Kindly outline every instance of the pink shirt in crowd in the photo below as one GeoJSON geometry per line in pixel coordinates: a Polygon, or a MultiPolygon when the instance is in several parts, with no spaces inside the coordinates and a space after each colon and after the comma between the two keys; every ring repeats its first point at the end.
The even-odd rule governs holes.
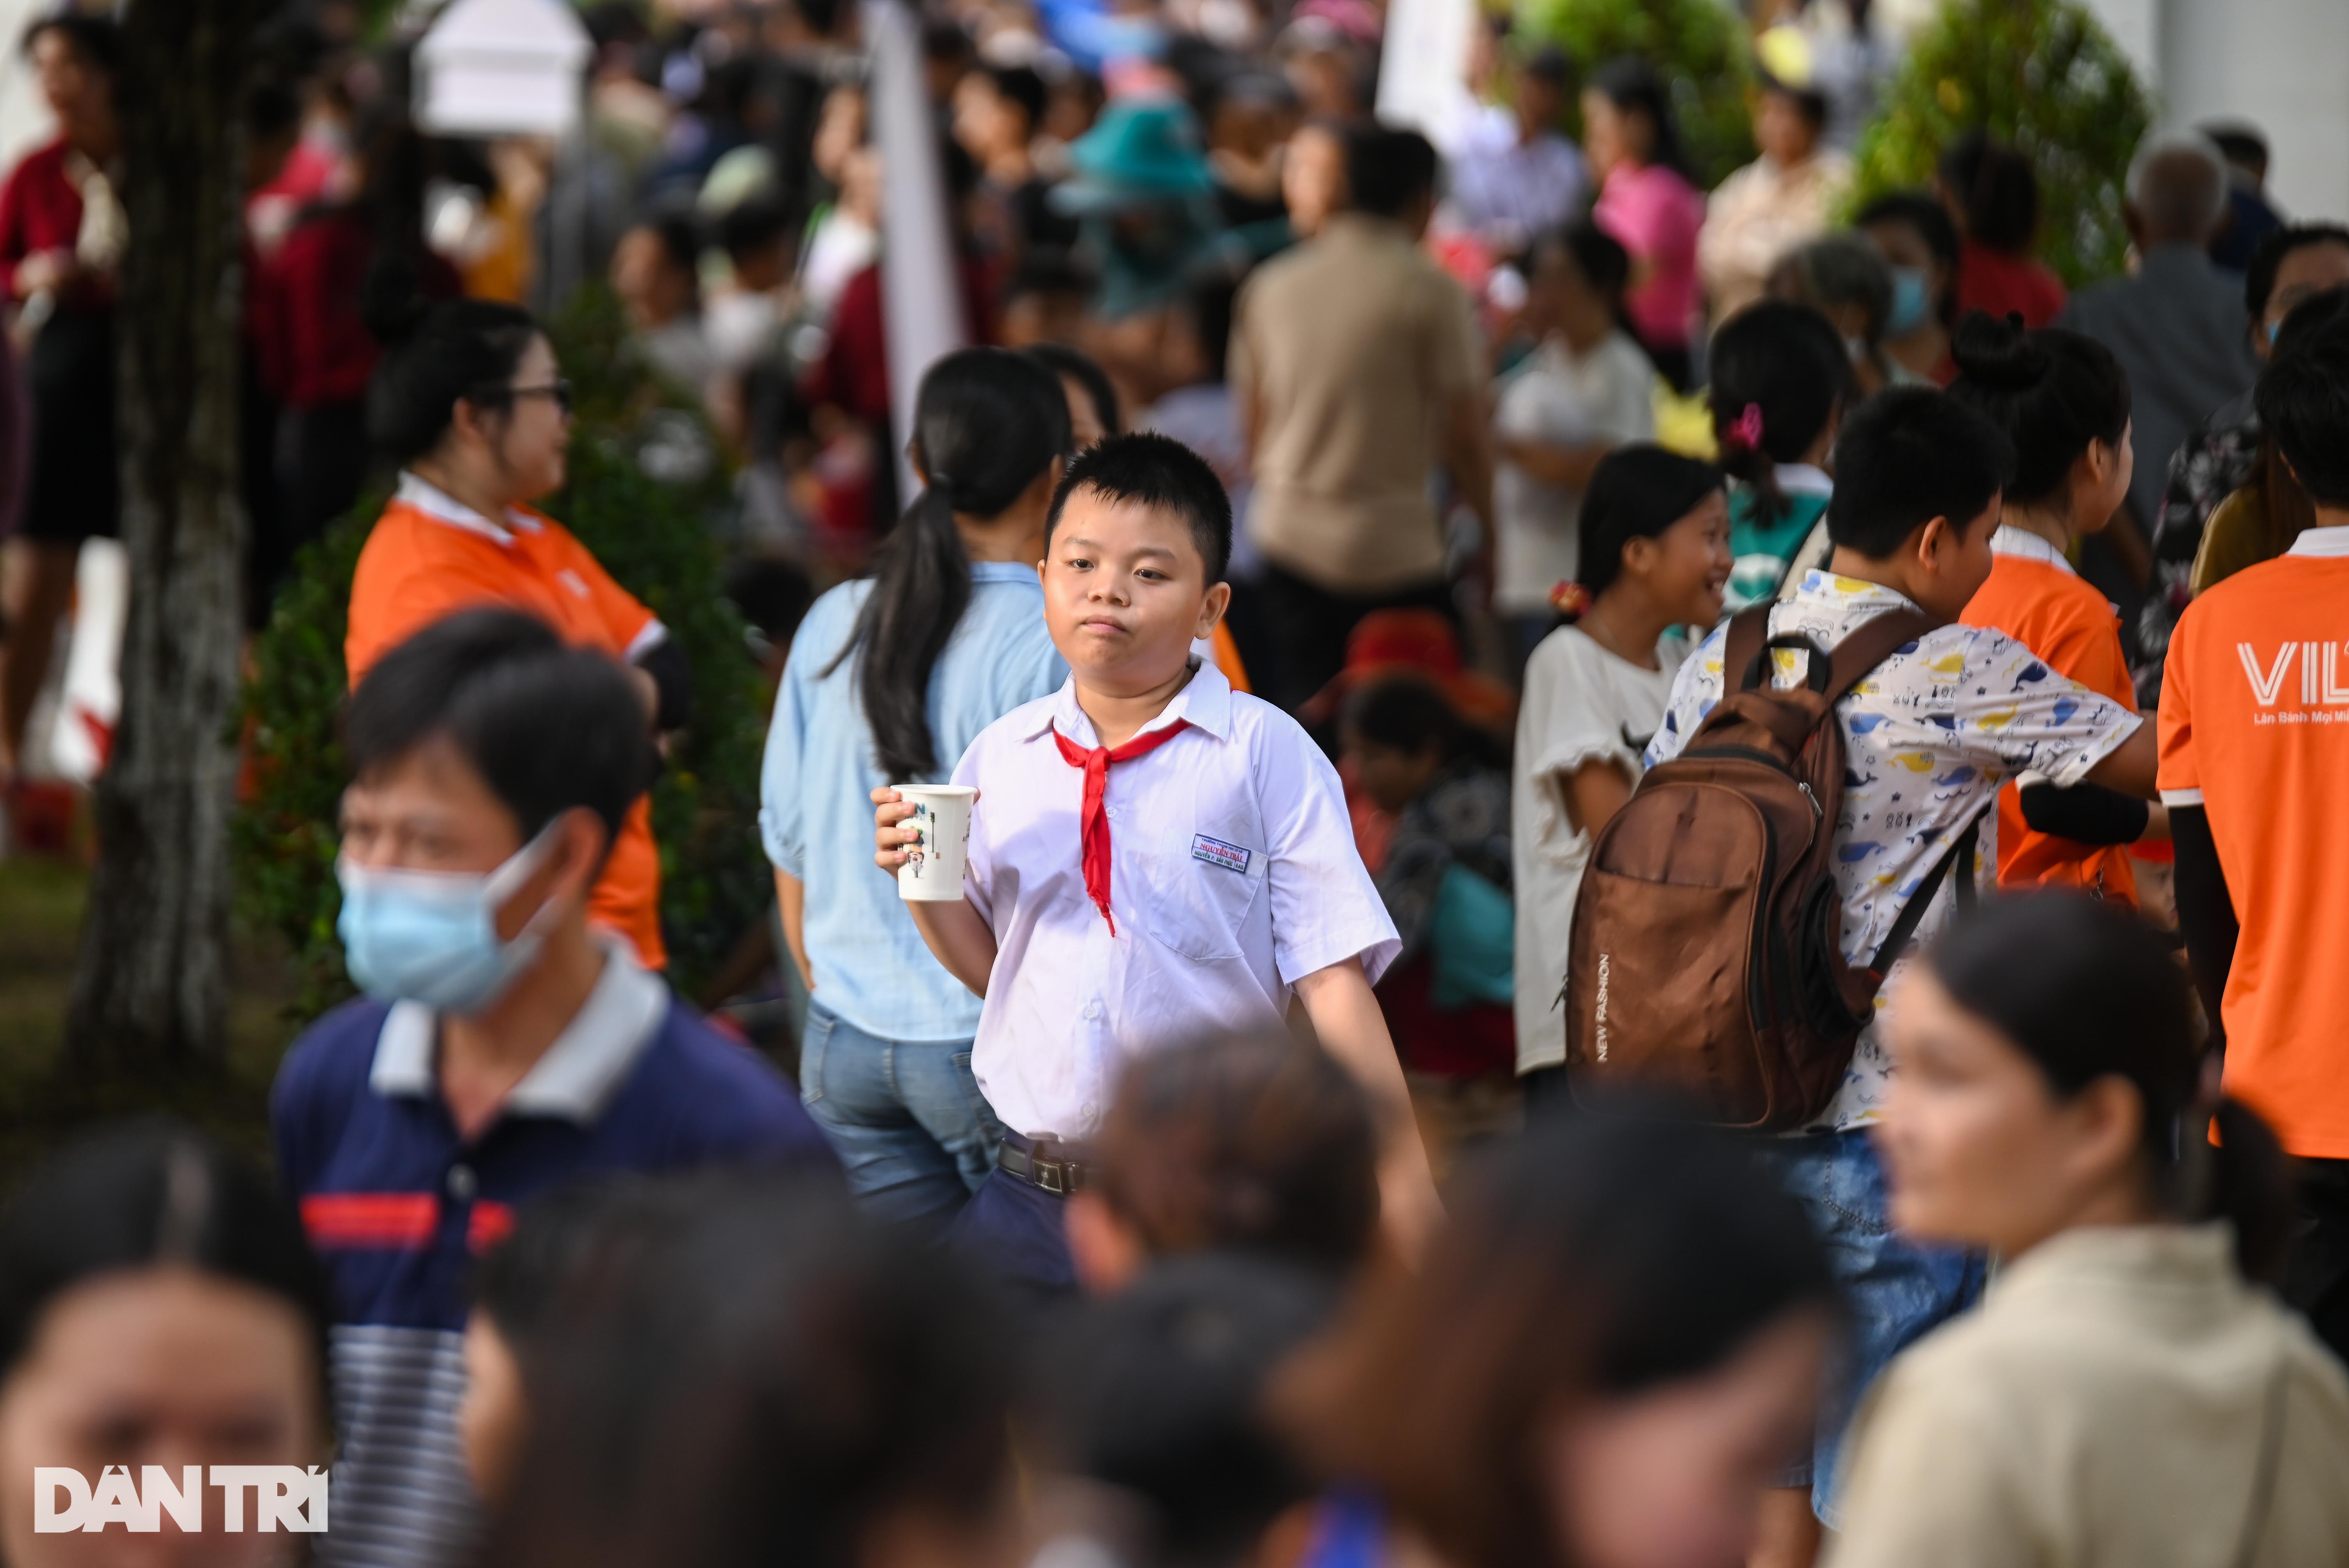
{"type": "Polygon", "coordinates": [[[1705,214],[1704,198],[1680,173],[1661,165],[1635,167],[1619,162],[1607,175],[1592,211],[1596,223],[1625,246],[1634,262],[1635,275],[1645,267],[1646,280],[1628,291],[1624,306],[1643,341],[1656,347],[1684,346],[1691,338],[1698,294],[1697,242],[1705,214]]]}

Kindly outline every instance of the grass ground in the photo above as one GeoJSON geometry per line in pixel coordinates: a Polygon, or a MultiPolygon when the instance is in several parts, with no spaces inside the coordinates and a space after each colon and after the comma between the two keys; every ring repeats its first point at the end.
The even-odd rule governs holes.
{"type": "Polygon", "coordinates": [[[64,1034],[88,880],[85,868],[59,861],[25,858],[0,861],[0,1184],[10,1182],[30,1163],[85,1126],[111,1118],[160,1113],[181,1117],[258,1156],[267,1155],[266,1094],[278,1059],[301,1024],[287,1012],[295,988],[288,967],[269,944],[239,933],[233,963],[229,1059],[217,1071],[96,1087],[77,1083],[65,1069],[64,1034]]]}

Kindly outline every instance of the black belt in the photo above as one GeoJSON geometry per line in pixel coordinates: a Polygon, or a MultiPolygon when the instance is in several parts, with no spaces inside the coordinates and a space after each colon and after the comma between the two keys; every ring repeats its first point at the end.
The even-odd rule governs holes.
{"type": "Polygon", "coordinates": [[[1000,1143],[996,1159],[996,1167],[1015,1178],[1047,1192],[1063,1196],[1092,1185],[1096,1177],[1092,1164],[1077,1157],[1066,1145],[1044,1140],[1022,1148],[1008,1137],[1000,1143]]]}

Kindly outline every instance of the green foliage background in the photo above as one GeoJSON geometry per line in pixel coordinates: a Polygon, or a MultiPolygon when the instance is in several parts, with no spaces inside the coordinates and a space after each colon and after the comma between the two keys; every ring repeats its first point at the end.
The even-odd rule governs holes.
{"type": "MultiPolygon", "coordinates": [[[[673,984],[688,997],[711,975],[744,929],[764,913],[772,888],[754,830],[763,729],[757,670],[747,655],[743,624],[721,592],[722,558],[706,521],[727,498],[722,469],[689,481],[662,482],[644,474],[635,449],[648,415],[669,423],[699,417],[621,351],[625,327],[608,291],[585,290],[550,329],[578,401],[566,485],[543,509],[569,527],[613,575],[661,619],[693,665],[696,709],[652,792],[652,820],[662,863],[662,916],[673,984]]],[[[256,646],[244,707],[249,760],[248,788],[233,830],[240,914],[284,935],[304,975],[298,1009],[312,1016],[352,992],[335,931],[340,901],[334,872],[337,802],[347,776],[337,728],[347,681],[343,655],[352,573],[386,492],[379,487],[301,556],[256,646]]]]}
{"type": "Polygon", "coordinates": [[[1921,33],[1859,146],[1853,199],[1857,205],[1892,190],[1930,185],[1940,150],[1962,132],[1981,127],[2023,150],[2036,168],[2043,202],[2038,253],[2071,287],[2120,273],[2128,242],[2120,215],[2127,168],[2153,120],[2154,104],[2113,39],[2077,0],[1947,0],[1934,22],[1921,33]]]}
{"type": "MultiPolygon", "coordinates": [[[[1757,154],[1752,137],[1749,91],[1754,78],[1749,41],[1743,20],[1721,0],[1519,0],[1516,17],[1523,29],[1568,51],[1583,80],[1619,56],[1645,58],[1669,84],[1679,125],[1701,189],[1710,189],[1757,154]]],[[[1580,136],[1578,106],[1568,106],[1575,134],[1580,136]]]]}

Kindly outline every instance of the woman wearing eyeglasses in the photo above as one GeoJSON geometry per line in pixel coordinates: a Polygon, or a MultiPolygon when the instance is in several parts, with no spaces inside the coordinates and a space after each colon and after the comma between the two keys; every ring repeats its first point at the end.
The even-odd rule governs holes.
{"type": "MultiPolygon", "coordinates": [[[[419,628],[463,608],[505,605],[540,617],[573,645],[595,648],[626,661],[638,680],[651,732],[665,734],[686,722],[691,694],[690,668],[658,618],[615,582],[571,532],[530,504],[563,485],[571,425],[570,393],[547,337],[529,313],[508,304],[466,299],[433,306],[380,367],[370,393],[369,425],[374,442],[399,469],[398,490],[373,527],[353,581],[346,647],[348,678],[355,686],[378,658],[419,628]]],[[[624,821],[590,904],[593,917],[628,938],[647,967],[666,962],[658,920],[658,863],[645,799],[639,798],[624,821]]]]}

